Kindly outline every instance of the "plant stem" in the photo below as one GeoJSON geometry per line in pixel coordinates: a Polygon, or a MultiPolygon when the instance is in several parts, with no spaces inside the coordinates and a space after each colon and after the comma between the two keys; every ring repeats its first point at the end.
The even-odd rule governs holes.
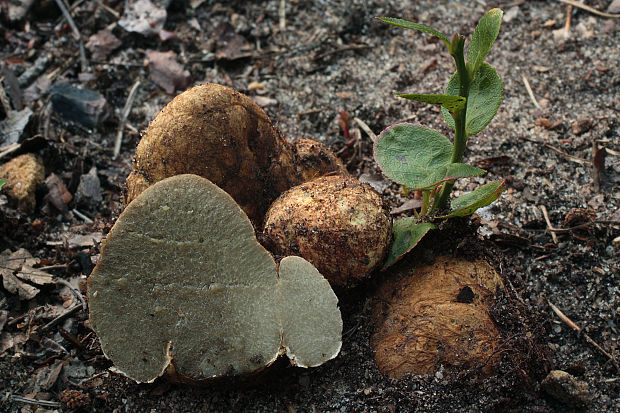
{"type": "MultiPolygon", "coordinates": [[[[459,78],[459,95],[468,99],[470,87],[470,75],[467,69],[464,56],[464,49],[465,37],[454,35],[452,42],[451,54],[455,60],[457,71],[457,75],[459,78]]],[[[467,103],[464,108],[458,112],[453,116],[455,123],[455,136],[451,163],[458,163],[462,161],[463,155],[466,148],[467,137],[465,128],[466,124],[467,103]]],[[[436,198],[432,208],[432,212],[437,208],[442,209],[446,207],[451,192],[454,185],[454,181],[444,183],[440,196],[436,198]]]]}

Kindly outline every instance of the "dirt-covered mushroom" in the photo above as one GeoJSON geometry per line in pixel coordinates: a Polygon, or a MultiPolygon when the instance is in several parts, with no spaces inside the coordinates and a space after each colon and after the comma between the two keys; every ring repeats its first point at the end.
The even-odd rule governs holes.
{"type": "Polygon", "coordinates": [[[126,203],[130,202],[148,186],[165,178],[180,174],[194,174],[207,178],[232,196],[254,223],[260,223],[271,202],[282,192],[289,188],[291,180],[295,181],[297,173],[293,164],[293,156],[291,147],[274,127],[265,112],[248,97],[227,87],[215,84],[207,84],[192,88],[177,96],[159,113],[146,130],[136,150],[132,172],[127,179],[127,190],[126,203]]]}
{"type": "Polygon", "coordinates": [[[264,111],[248,97],[232,89],[216,84],[208,84],[192,88],[174,98],[151,122],[137,148],[133,163],[133,170],[127,179],[126,205],[145,189],[154,183],[171,176],[188,173],[205,177],[230,194],[239,204],[255,225],[260,226],[268,207],[278,195],[291,187],[326,174],[348,174],[341,161],[323,144],[307,139],[300,139],[291,144],[284,139],[273,125],[264,111]]]}
{"type": "Polygon", "coordinates": [[[349,175],[341,160],[325,145],[316,141],[309,139],[298,139],[293,142],[294,165],[298,172],[298,181],[294,184],[299,184],[310,181],[319,177],[330,174],[338,174],[347,176],[349,175]]]}
{"type": "Polygon", "coordinates": [[[391,220],[380,196],[368,185],[348,176],[325,176],[297,186],[282,194],[271,206],[265,218],[264,232],[269,238],[277,253],[284,255],[300,255],[317,267],[333,286],[343,287],[353,285],[361,279],[368,276],[384,259],[391,241],[391,220]]]}
{"type": "Polygon", "coordinates": [[[394,378],[400,378],[406,374],[423,374],[434,373],[440,366],[462,368],[478,367],[485,373],[491,373],[499,360],[496,351],[499,347],[501,334],[489,315],[494,295],[503,284],[497,273],[484,261],[469,261],[447,257],[439,257],[432,265],[422,266],[413,270],[408,266],[402,266],[398,272],[390,276],[381,288],[375,300],[373,319],[378,328],[371,339],[377,364],[381,371],[394,378]]]}
{"type": "Polygon", "coordinates": [[[293,364],[304,367],[319,365],[337,355],[341,345],[342,322],[336,298],[328,283],[312,265],[300,257],[285,257],[277,267],[273,257],[257,242],[250,220],[228,194],[206,179],[186,174],[165,179],[145,189],[122,213],[108,235],[102,249],[101,258],[89,279],[88,290],[91,324],[100,338],[102,349],[120,371],[139,382],[149,382],[160,376],[170,366],[182,380],[198,381],[224,375],[248,373],[259,370],[273,362],[281,354],[287,354],[293,364]]]}

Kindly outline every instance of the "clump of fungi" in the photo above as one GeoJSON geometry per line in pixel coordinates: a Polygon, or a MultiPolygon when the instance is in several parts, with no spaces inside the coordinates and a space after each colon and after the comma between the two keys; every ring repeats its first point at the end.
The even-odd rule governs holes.
{"type": "MultiPolygon", "coordinates": [[[[363,228],[364,213],[374,210],[373,225],[381,225],[381,245],[372,242],[378,253],[360,249],[361,274],[344,268],[342,272],[353,279],[368,275],[371,267],[379,264],[390,243],[391,223],[379,197],[367,186],[350,177],[340,160],[323,144],[306,139],[288,143],[273,126],[264,111],[249,98],[224,86],[209,84],[192,88],[173,99],[150,124],[137,148],[132,171],[127,180],[126,207],[107,236],[100,259],[89,280],[90,320],[101,341],[102,349],[120,371],[139,382],[150,382],[166,372],[181,380],[196,382],[223,375],[247,373],[263,369],[283,353],[296,365],[304,367],[316,366],[336,356],[341,346],[342,322],[335,295],[328,282],[311,263],[317,255],[311,251],[299,251],[277,263],[256,239],[255,228],[260,228],[268,208],[280,194],[303,182],[329,174],[341,184],[325,186],[325,195],[348,205],[339,218],[354,231],[363,228]]],[[[288,208],[292,220],[301,211],[288,208]]],[[[327,211],[315,207],[313,212],[320,215],[327,211]]],[[[372,233],[361,231],[358,238],[372,233]]],[[[348,260],[341,260],[341,265],[348,266],[348,260]]]]}
{"type": "MultiPolygon", "coordinates": [[[[119,370],[139,382],[150,382],[165,373],[181,381],[200,382],[215,377],[259,371],[285,353],[295,366],[314,367],[336,356],[341,348],[342,319],[332,287],[341,293],[370,275],[383,263],[391,242],[391,220],[379,194],[350,176],[339,159],[324,145],[304,138],[289,144],[271,123],[265,112],[246,96],[223,86],[210,84],[192,88],[173,99],[151,123],[138,146],[127,183],[126,206],[103,245],[101,257],[89,280],[90,319],[105,352],[119,370]],[[263,229],[263,238],[276,255],[286,257],[277,262],[257,240],[254,232],[263,229]]],[[[483,365],[485,372],[492,372],[500,334],[488,314],[495,290],[502,287],[500,278],[486,264],[439,258],[433,266],[416,268],[402,266],[386,278],[376,297],[372,320],[376,330],[371,340],[378,367],[390,377],[431,373],[440,365],[464,367],[483,365]]]]}

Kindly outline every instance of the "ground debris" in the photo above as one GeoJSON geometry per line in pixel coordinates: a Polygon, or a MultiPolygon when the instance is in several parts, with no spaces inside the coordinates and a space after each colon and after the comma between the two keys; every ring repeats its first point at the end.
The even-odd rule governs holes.
{"type": "Polygon", "coordinates": [[[77,122],[89,128],[95,128],[108,117],[108,106],[104,97],[99,93],[93,90],[77,87],[65,82],[58,82],[50,90],[52,104],[55,111],[68,120],[77,122]]]}
{"type": "Polygon", "coordinates": [[[183,90],[191,84],[191,77],[189,71],[184,69],[184,67],[176,61],[177,55],[173,51],[161,52],[153,50],[147,50],[146,55],[148,62],[150,77],[153,82],[164,89],[167,93],[171,94],[178,90],[183,90]]]}
{"type": "Polygon", "coordinates": [[[576,379],[567,372],[559,370],[552,370],[541,384],[542,389],[547,393],[558,400],[567,405],[577,407],[588,404],[591,398],[591,394],[587,383],[576,379]]]}

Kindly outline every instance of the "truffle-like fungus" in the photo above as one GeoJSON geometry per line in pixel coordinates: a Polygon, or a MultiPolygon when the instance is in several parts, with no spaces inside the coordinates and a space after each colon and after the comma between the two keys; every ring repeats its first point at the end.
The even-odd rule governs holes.
{"type": "Polygon", "coordinates": [[[300,257],[285,257],[277,268],[274,258],[257,242],[249,218],[228,194],[206,179],[194,175],[184,174],[165,179],[147,188],[129,204],[107,236],[99,261],[90,278],[88,287],[91,324],[99,336],[103,351],[121,372],[139,382],[149,382],[171,369],[182,380],[199,381],[223,375],[248,373],[259,370],[273,362],[281,354],[287,354],[293,364],[304,367],[317,366],[337,355],[341,345],[342,322],[336,298],[328,283],[312,265],[300,257]]]}
{"type": "Polygon", "coordinates": [[[382,262],[389,248],[391,240],[391,220],[380,196],[368,185],[348,176],[325,176],[295,187],[281,195],[273,204],[266,215],[264,232],[275,246],[276,252],[282,255],[300,255],[312,263],[327,278],[331,285],[340,287],[349,286],[366,277],[382,262]]]}
{"type": "Polygon", "coordinates": [[[391,276],[381,288],[375,301],[373,320],[378,327],[371,340],[378,368],[393,378],[400,378],[407,374],[426,374],[435,372],[440,365],[462,368],[478,367],[487,374],[492,372],[498,361],[496,353],[501,335],[488,313],[497,288],[503,288],[501,280],[497,273],[484,261],[471,262],[447,257],[438,257],[434,264],[420,267],[412,271],[411,267],[401,266],[400,272],[391,276]]]}

